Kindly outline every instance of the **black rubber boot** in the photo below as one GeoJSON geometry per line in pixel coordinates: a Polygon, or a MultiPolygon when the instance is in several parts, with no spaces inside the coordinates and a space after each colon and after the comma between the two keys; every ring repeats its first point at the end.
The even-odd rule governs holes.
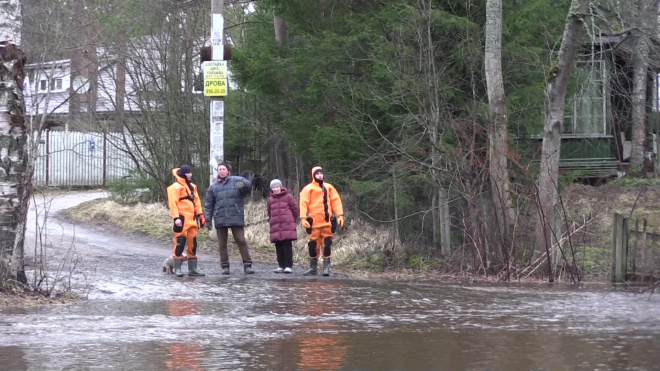
{"type": "Polygon", "coordinates": [[[230,273],[230,271],[229,266],[224,266],[226,267],[222,267],[222,273],[220,274],[225,275],[229,275],[230,273]]]}
{"type": "Polygon", "coordinates": [[[176,277],[183,277],[183,274],[181,269],[182,265],[182,259],[175,259],[174,261],[175,269],[174,274],[175,272],[176,277]]]}
{"type": "Polygon", "coordinates": [[[324,258],[324,265],[323,272],[323,276],[329,276],[330,274],[330,258],[324,258]]]}
{"type": "Polygon", "coordinates": [[[198,271],[197,268],[197,264],[198,260],[196,259],[188,259],[188,275],[191,276],[205,276],[205,274],[198,271]]]}
{"type": "Polygon", "coordinates": [[[317,275],[318,271],[318,258],[310,258],[310,268],[303,273],[304,276],[317,275]]]}
{"type": "Polygon", "coordinates": [[[251,265],[244,265],[244,274],[254,274],[254,270],[253,272],[251,265]]]}

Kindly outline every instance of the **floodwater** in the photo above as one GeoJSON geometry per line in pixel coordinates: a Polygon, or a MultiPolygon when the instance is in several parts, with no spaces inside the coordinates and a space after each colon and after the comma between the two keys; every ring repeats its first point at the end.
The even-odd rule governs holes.
{"type": "Polygon", "coordinates": [[[76,234],[76,250],[79,255],[78,272],[72,276],[74,288],[89,293],[86,301],[65,305],[26,309],[8,309],[0,312],[0,369],[14,370],[75,369],[207,370],[219,369],[310,370],[359,369],[363,370],[464,369],[512,370],[609,369],[660,369],[660,296],[622,291],[554,285],[472,285],[354,280],[339,275],[307,279],[301,276],[302,266],[292,275],[272,274],[272,266],[256,265],[257,274],[245,276],[234,263],[231,276],[220,276],[217,256],[200,257],[200,266],[209,276],[177,278],[160,273],[158,267],[170,249],[103,231],[61,224],[63,232],[52,248],[71,245],[68,238],[76,234]]]}
{"type": "Polygon", "coordinates": [[[0,317],[0,364],[3,369],[90,369],[94,368],[198,370],[207,369],[372,369],[489,369],[512,370],[545,369],[657,369],[660,365],[660,297],[628,293],[545,287],[472,286],[290,278],[276,279],[243,276],[237,272],[234,276],[175,279],[156,275],[116,279],[92,290],[88,301],[77,304],[3,313],[0,317]]]}

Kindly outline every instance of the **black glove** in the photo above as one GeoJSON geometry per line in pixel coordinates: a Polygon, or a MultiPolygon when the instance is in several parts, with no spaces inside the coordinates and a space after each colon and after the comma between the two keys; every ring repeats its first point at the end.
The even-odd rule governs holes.
{"type": "Polygon", "coordinates": [[[173,222],[173,230],[175,233],[179,233],[183,231],[183,227],[185,223],[185,217],[182,215],[177,218],[174,218],[173,222]],[[179,220],[180,220],[181,224],[180,226],[177,226],[175,222],[179,220]]]}
{"type": "Polygon", "coordinates": [[[313,218],[308,216],[307,218],[306,218],[310,226],[309,228],[306,228],[306,232],[309,234],[313,233],[312,232],[313,222],[313,218]]]}

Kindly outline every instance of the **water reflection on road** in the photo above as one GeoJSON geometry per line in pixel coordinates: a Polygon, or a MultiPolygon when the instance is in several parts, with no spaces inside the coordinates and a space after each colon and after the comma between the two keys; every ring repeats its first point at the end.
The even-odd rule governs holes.
{"type": "Polygon", "coordinates": [[[1,313],[0,365],[13,369],[48,369],[106,367],[137,369],[201,370],[206,369],[438,369],[486,368],[491,369],[595,369],[654,369],[660,364],[660,297],[604,290],[536,286],[532,287],[398,283],[344,280],[268,279],[238,275],[178,280],[168,276],[154,275],[116,277],[92,290],[89,301],[72,305],[1,313]]]}

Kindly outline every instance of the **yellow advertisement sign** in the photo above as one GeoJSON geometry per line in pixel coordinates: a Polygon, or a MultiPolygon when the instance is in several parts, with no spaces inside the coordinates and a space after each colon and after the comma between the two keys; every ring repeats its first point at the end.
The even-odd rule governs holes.
{"type": "Polygon", "coordinates": [[[215,79],[220,78],[227,79],[227,61],[214,61],[210,62],[204,62],[204,77],[210,79],[215,79]]]}
{"type": "Polygon", "coordinates": [[[211,79],[205,78],[204,85],[204,95],[207,96],[216,97],[220,96],[223,97],[227,95],[227,78],[219,78],[211,79]]]}
{"type": "Polygon", "coordinates": [[[227,61],[213,61],[211,62],[205,62],[203,67],[204,75],[204,95],[212,97],[223,97],[227,95],[227,61]]]}

